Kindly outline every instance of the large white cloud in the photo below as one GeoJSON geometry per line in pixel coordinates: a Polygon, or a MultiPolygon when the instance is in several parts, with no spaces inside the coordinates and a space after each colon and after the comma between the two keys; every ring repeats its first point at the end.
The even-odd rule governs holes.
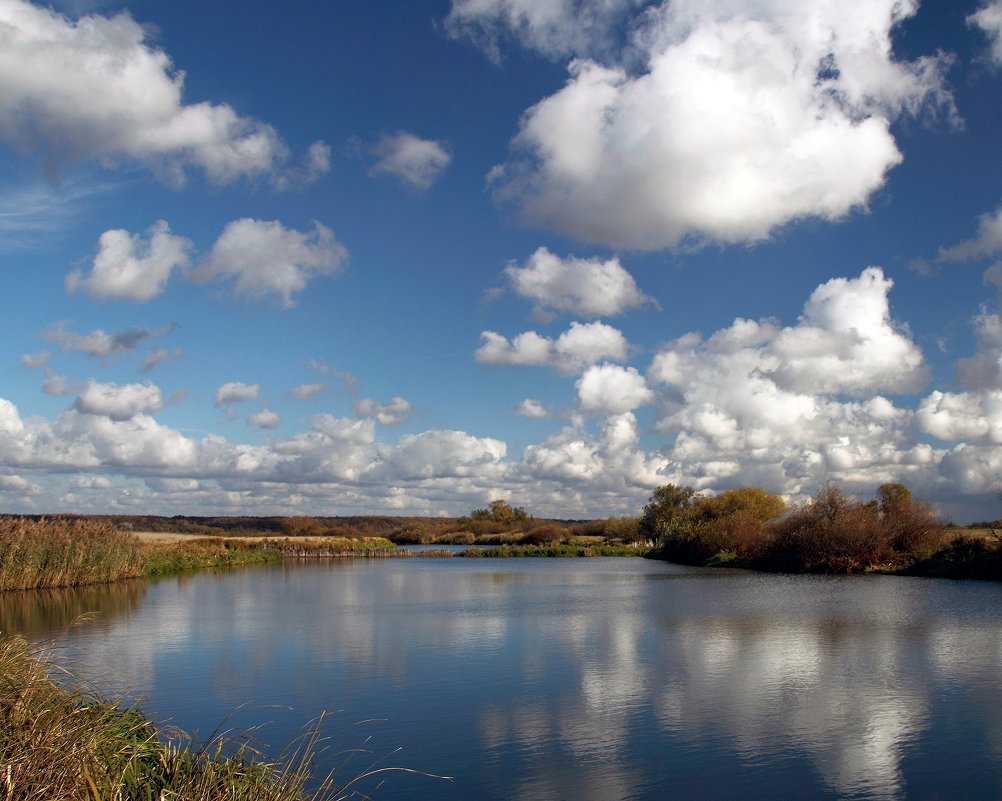
{"type": "Polygon", "coordinates": [[[78,269],[68,273],[66,280],[67,290],[73,292],[80,286],[92,297],[147,301],[162,293],[172,272],[189,264],[189,253],[193,245],[190,240],[170,233],[168,224],[160,219],[148,230],[146,239],[122,229],[107,230],[101,235],[98,242],[98,251],[94,257],[91,272],[85,277],[78,269]]]}
{"type": "Polygon", "coordinates": [[[988,37],[991,45],[990,54],[993,61],[997,64],[1002,64],[1002,0],[993,0],[987,2],[976,12],[968,17],[968,22],[981,28],[988,37]]]}
{"type": "Polygon", "coordinates": [[[624,311],[653,301],[639,290],[633,278],[616,256],[604,261],[598,258],[584,259],[573,257],[563,259],[541,246],[533,253],[524,266],[509,265],[504,272],[511,287],[518,294],[533,301],[538,312],[545,313],[551,310],[589,317],[616,315],[624,311]]]}
{"type": "Polygon", "coordinates": [[[90,380],[80,393],[73,405],[74,410],[86,414],[103,415],[117,421],[129,420],[139,414],[152,414],[163,408],[163,401],[160,389],[151,383],[118,385],[114,383],[101,383],[90,380]]]}
{"type": "Polygon", "coordinates": [[[347,250],[335,239],[331,230],[316,221],[312,232],[303,232],[286,228],[279,222],[245,218],[228,223],[206,258],[188,277],[195,281],[235,279],[233,292],[236,296],[257,299],[276,297],[284,308],[294,307],[293,295],[303,290],[314,277],[336,273],[347,258],[347,250]]]}
{"type": "MultiPolygon", "coordinates": [[[[189,513],[193,505],[220,513],[359,513],[391,509],[406,513],[459,513],[504,496],[540,515],[579,516],[635,513],[656,485],[672,482],[709,490],[752,485],[795,496],[810,493],[830,478],[863,494],[886,481],[902,481],[931,499],[993,493],[1002,470],[1002,320],[985,311],[975,319],[978,350],[957,365],[964,391],[933,391],[912,407],[893,398],[920,390],[925,374],[922,354],[889,312],[890,281],[874,267],[853,278],[837,278],[816,287],[795,323],[742,319],[706,336],[687,334],[660,347],[644,375],[634,366],[585,360],[614,342],[628,355],[621,333],[602,324],[576,325],[564,333],[575,348],[544,338],[535,364],[575,364],[577,410],[563,409],[564,428],[510,456],[505,441],[464,431],[434,429],[392,438],[383,436],[411,404],[398,396],[385,403],[359,399],[353,417],[324,414],[312,418],[302,430],[257,444],[239,443],[219,435],[191,436],[152,419],[164,402],[155,385],[88,382],[76,389],[80,396],[55,419],[20,414],[11,402],[0,399],[0,461],[4,474],[41,475],[40,492],[16,503],[81,508],[189,513]],[[655,422],[637,422],[655,406],[655,422]]],[[[219,387],[214,400],[220,405],[260,398],[261,385],[232,382],[219,387]]],[[[266,430],[280,422],[278,413],[265,408],[246,419],[266,430]]],[[[527,399],[518,408],[521,413],[541,418],[549,412],[541,402],[527,399]]],[[[499,351],[503,359],[531,353],[517,339],[499,351]]],[[[110,339],[97,336],[83,352],[106,350],[110,339]]],[[[60,380],[61,391],[71,391],[71,382],[60,380]]]]}
{"type": "Polygon", "coordinates": [[[596,322],[585,324],[575,322],[555,340],[540,335],[534,331],[525,332],[516,336],[510,341],[502,335],[492,331],[484,331],[481,335],[483,343],[475,353],[476,360],[484,364],[550,366],[562,374],[572,374],[603,360],[624,360],[628,354],[629,344],[620,331],[604,323],[596,322]]]}
{"type": "Polygon", "coordinates": [[[589,366],[575,384],[580,410],[590,413],[616,415],[632,411],[638,407],[651,403],[654,399],[654,394],[648,387],[644,378],[635,368],[609,364],[589,366]]]}
{"type": "Polygon", "coordinates": [[[918,424],[923,431],[945,441],[953,443],[960,441],[985,442],[1002,446],[1002,390],[990,390],[972,393],[950,393],[936,390],[922,400],[916,413],[918,424]]]}
{"type": "Polygon", "coordinates": [[[382,137],[373,150],[378,159],[372,168],[374,173],[391,175],[406,184],[421,190],[428,189],[451,162],[451,154],[441,142],[423,139],[409,132],[400,131],[394,134],[382,137]]]}
{"type": "Polygon", "coordinates": [[[915,111],[930,101],[953,111],[943,84],[941,60],[932,57],[906,63],[894,58],[891,37],[893,26],[916,11],[916,3],[884,0],[848,5],[827,0],[798,3],[768,0],[750,5],[721,0],[673,0],[644,17],[646,26],[635,38],[646,50],[646,63],[640,72],[579,57],[570,63],[568,84],[527,111],[514,144],[519,156],[491,173],[499,197],[519,205],[526,221],[591,241],[636,249],[655,249],[708,240],[732,243],[761,240],[783,224],[806,216],[834,220],[864,206],[901,158],[889,126],[904,111],[915,111]]]}
{"type": "MultiPolygon", "coordinates": [[[[271,126],[236,113],[231,107],[204,102],[186,105],[182,101],[184,73],[174,69],[169,56],[149,43],[146,30],[123,11],[109,17],[91,13],[74,22],[50,9],[21,0],[0,0],[0,138],[26,153],[40,153],[51,176],[63,165],[94,158],[106,163],[131,160],[144,164],[170,183],[183,184],[187,166],[199,167],[212,182],[225,183],[244,176],[271,175],[280,186],[290,179],[281,169],[289,150],[271,126]]],[[[296,168],[302,178],[316,177],[323,164],[316,146],[308,154],[306,167],[296,168]]]]}
{"type": "Polygon", "coordinates": [[[563,489],[569,487],[584,490],[610,491],[629,495],[630,488],[645,491],[665,481],[659,472],[667,462],[663,457],[647,454],[639,445],[636,416],[629,412],[606,418],[596,436],[590,435],[578,421],[574,421],[559,432],[540,443],[526,447],[522,460],[522,468],[527,479],[551,482],[563,489]]]}
{"type": "Polygon", "coordinates": [[[910,412],[896,407],[881,392],[901,393],[919,390],[926,378],[921,352],[891,321],[886,297],[891,285],[878,268],[868,268],[856,279],[834,279],[814,290],[797,325],[783,328],[771,321],[739,320],[705,340],[691,333],[660,349],[649,369],[650,382],[666,386],[658,421],[658,430],[675,435],[674,445],[664,450],[671,462],[665,474],[686,482],[708,487],[723,481],[767,486],[791,493],[809,491],[826,477],[857,483],[887,480],[930,465],[934,449],[915,440],[910,412]],[[845,394],[860,396],[860,401],[844,401],[845,394]]]}
{"type": "Polygon", "coordinates": [[[778,332],[770,347],[770,354],[780,360],[780,364],[770,372],[779,386],[802,391],[864,395],[876,391],[908,392],[920,388],[927,379],[922,352],[891,320],[887,295],[892,285],[879,268],[870,267],[856,279],[836,278],[818,287],[808,299],[798,325],[778,332]]]}
{"type": "Polygon", "coordinates": [[[978,493],[998,492],[1002,486],[1002,317],[984,312],[974,319],[977,348],[975,355],[956,361],[957,374],[966,391],[961,392],[935,391],[921,401],[916,412],[916,422],[921,431],[949,444],[952,448],[943,457],[939,465],[939,475],[955,492],[978,493]]]}
{"type": "Polygon", "coordinates": [[[378,450],[382,461],[375,471],[377,475],[391,475],[403,479],[425,479],[429,478],[475,476],[481,478],[492,475],[500,475],[507,449],[505,443],[492,438],[478,438],[460,431],[440,430],[429,430],[418,435],[402,435],[395,446],[381,446],[378,450]]]}

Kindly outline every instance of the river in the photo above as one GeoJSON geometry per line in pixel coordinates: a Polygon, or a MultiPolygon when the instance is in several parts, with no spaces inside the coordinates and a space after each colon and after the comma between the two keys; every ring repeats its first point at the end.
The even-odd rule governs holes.
{"type": "Polygon", "coordinates": [[[639,559],[412,559],[306,561],[75,591],[0,595],[0,628],[54,641],[76,671],[99,686],[131,690],[151,717],[208,737],[218,726],[245,728],[269,724],[255,734],[267,753],[275,753],[321,710],[333,710],[326,727],[332,753],[363,746],[339,775],[346,778],[371,766],[402,767],[453,777],[450,782],[401,772],[381,773],[375,801],[662,801],[775,801],[779,799],[952,799],[1002,799],[1002,584],[873,576],[837,577],[765,575],[737,571],[697,569],[639,559]],[[81,612],[97,613],[74,626],[70,622],[81,612]]]}

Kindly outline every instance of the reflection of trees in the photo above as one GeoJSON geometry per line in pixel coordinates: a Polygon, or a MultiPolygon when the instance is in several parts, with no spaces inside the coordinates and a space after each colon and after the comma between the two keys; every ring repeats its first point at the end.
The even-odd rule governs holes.
{"type": "Polygon", "coordinates": [[[74,588],[26,591],[0,592],[0,634],[19,634],[30,638],[51,635],[66,628],[83,615],[95,613],[106,617],[137,609],[146,591],[146,581],[122,581],[115,583],[74,588]]]}

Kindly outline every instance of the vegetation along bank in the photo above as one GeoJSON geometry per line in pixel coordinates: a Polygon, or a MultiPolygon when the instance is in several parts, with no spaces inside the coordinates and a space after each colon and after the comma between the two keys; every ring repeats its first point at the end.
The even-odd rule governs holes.
{"type": "Polygon", "coordinates": [[[649,556],[690,565],[729,566],[779,572],[837,573],[875,572],[956,578],[1002,579],[1002,549],[997,531],[975,532],[944,525],[927,503],[917,500],[903,484],[894,483],[880,485],[873,500],[859,500],[848,495],[835,483],[824,484],[809,503],[788,509],[780,496],[758,488],[732,489],[713,496],[699,497],[691,488],[668,484],[656,489],[639,520],[639,532],[655,544],[649,556]]]}
{"type": "Polygon", "coordinates": [[[368,796],[355,785],[389,769],[372,767],[345,781],[344,774],[319,777],[312,773],[321,754],[319,732],[323,717],[294,744],[292,749],[273,761],[263,759],[254,749],[251,736],[218,735],[200,746],[179,730],[157,728],[135,708],[82,689],[67,689],[67,674],[44,649],[15,636],[0,637],[0,798],[72,801],[332,801],[368,796]],[[51,679],[54,674],[62,677],[59,685],[51,679]]]}

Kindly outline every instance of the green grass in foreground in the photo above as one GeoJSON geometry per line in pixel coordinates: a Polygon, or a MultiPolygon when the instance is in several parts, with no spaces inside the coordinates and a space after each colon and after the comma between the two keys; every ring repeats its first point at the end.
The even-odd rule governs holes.
{"type": "MultiPolygon", "coordinates": [[[[90,692],[64,690],[49,677],[61,669],[45,650],[18,637],[1,637],[0,642],[0,799],[27,801],[335,801],[368,797],[360,785],[370,790],[384,772],[409,770],[371,766],[343,785],[330,773],[324,779],[310,778],[324,741],[318,734],[323,716],[277,761],[266,761],[247,743],[247,737],[216,736],[200,747],[182,733],[161,732],[136,709],[100,698],[90,692]]],[[[355,749],[341,755],[343,765],[353,754],[366,753],[355,749]]]]}

